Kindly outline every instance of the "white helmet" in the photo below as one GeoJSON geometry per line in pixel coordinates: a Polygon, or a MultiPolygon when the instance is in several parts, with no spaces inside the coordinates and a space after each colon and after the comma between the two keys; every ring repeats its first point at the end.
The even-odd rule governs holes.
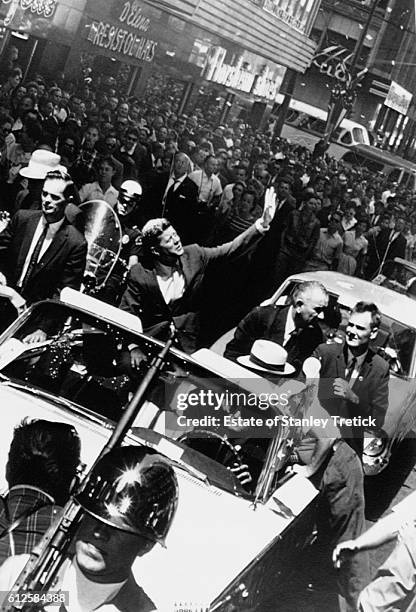
{"type": "Polygon", "coordinates": [[[142,194],[142,188],[139,182],[129,179],[130,180],[125,180],[121,185],[119,189],[123,191],[125,196],[130,197],[141,196],[142,194]]]}

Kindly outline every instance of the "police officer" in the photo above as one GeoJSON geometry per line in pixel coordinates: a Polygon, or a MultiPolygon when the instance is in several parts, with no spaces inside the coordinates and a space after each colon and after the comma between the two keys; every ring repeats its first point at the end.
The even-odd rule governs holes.
{"type": "Polygon", "coordinates": [[[138,210],[138,204],[141,202],[142,190],[141,184],[134,180],[125,180],[120,187],[118,199],[115,209],[120,221],[122,232],[121,251],[116,264],[112,272],[103,289],[98,292],[98,297],[104,301],[118,306],[122,294],[124,290],[124,284],[128,271],[134,264],[138,263],[141,252],[141,239],[142,235],[137,223],[140,218],[140,214],[138,210]]]}
{"type": "MultiPolygon", "coordinates": [[[[60,568],[53,592],[69,592],[70,608],[86,612],[92,610],[110,609],[122,612],[150,612],[156,608],[153,602],[136,582],[132,573],[132,565],[137,556],[142,556],[149,552],[157,543],[164,544],[176,511],[178,492],[177,480],[173,470],[166,460],[152,449],[133,446],[125,446],[113,450],[102,458],[92,472],[85,488],[76,498],[86,513],[81,522],[71,547],[74,553],[60,568]]],[[[8,592],[27,560],[29,555],[19,555],[7,559],[0,570],[0,587],[8,592]]]]}

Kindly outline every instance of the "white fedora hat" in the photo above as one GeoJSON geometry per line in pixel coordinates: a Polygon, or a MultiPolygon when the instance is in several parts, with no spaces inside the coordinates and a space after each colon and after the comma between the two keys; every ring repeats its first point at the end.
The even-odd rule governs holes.
{"type": "Polygon", "coordinates": [[[54,170],[62,170],[66,171],[65,167],[60,165],[61,158],[59,155],[47,150],[39,149],[33,152],[28,165],[20,170],[20,175],[26,178],[39,179],[44,179],[47,173],[54,170]]]}
{"type": "Polygon", "coordinates": [[[287,359],[288,353],[282,346],[277,343],[267,340],[261,339],[255,341],[252,346],[250,355],[241,356],[237,357],[237,361],[244,366],[271,373],[282,376],[290,375],[295,372],[295,368],[291,364],[287,363],[287,359]]]}

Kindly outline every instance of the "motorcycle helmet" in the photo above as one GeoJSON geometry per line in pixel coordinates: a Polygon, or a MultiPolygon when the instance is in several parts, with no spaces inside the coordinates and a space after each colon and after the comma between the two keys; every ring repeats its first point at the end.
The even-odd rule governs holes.
{"type": "Polygon", "coordinates": [[[141,536],[163,545],[176,511],[178,495],[178,485],[173,469],[166,460],[152,449],[133,446],[124,446],[111,451],[101,459],[93,469],[84,488],[75,497],[85,511],[98,520],[118,529],[141,536]]]}
{"type": "Polygon", "coordinates": [[[125,216],[132,212],[134,208],[138,203],[142,194],[142,188],[139,182],[129,179],[123,182],[120,187],[117,205],[117,210],[120,215],[125,216]]]}

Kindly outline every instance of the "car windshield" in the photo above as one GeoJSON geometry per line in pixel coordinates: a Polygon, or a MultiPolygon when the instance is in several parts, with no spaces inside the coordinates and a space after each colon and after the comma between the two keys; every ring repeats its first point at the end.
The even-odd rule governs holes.
{"type": "Polygon", "coordinates": [[[416,264],[410,262],[399,260],[387,260],[383,265],[379,274],[371,281],[374,283],[393,290],[399,293],[404,294],[413,299],[416,299],[416,264]]]}
{"type": "MultiPolygon", "coordinates": [[[[27,315],[4,332],[0,341],[0,372],[6,377],[5,381],[22,389],[68,400],[110,422],[117,421],[143,377],[151,360],[162,348],[162,344],[60,303],[44,302],[33,306],[27,315]],[[143,355],[143,365],[137,370],[131,369],[130,350],[134,346],[143,355]],[[28,344],[34,333],[37,341],[28,344]]],[[[148,390],[146,399],[132,427],[150,428],[179,442],[223,466],[223,482],[233,476],[232,469],[243,464],[249,467],[250,481],[241,489],[243,479],[235,480],[243,493],[254,494],[275,431],[269,428],[266,434],[262,428],[247,427],[246,419],[259,417],[270,407],[262,392],[267,381],[257,376],[255,383],[249,380],[235,380],[218,376],[173,350],[156,380],[148,390]]]]}

